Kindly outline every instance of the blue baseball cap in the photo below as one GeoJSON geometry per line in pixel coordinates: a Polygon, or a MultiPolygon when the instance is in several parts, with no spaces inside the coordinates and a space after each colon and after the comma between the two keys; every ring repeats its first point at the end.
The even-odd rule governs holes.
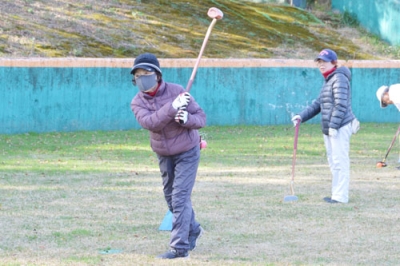
{"type": "Polygon", "coordinates": [[[323,49],[315,59],[314,61],[321,60],[325,61],[326,62],[336,61],[337,59],[337,55],[333,50],[329,49],[323,49]]]}

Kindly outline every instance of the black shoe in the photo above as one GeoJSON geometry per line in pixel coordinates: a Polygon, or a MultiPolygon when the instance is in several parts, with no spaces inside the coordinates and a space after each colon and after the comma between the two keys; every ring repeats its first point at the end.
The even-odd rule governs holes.
{"type": "Polygon", "coordinates": [[[326,197],[322,199],[324,200],[324,201],[328,203],[335,204],[335,203],[339,203],[341,202],[331,199],[331,197],[326,197]]]}
{"type": "Polygon", "coordinates": [[[197,244],[197,240],[201,237],[204,231],[204,229],[200,226],[199,225],[199,229],[198,233],[191,235],[189,235],[189,250],[192,251],[195,249],[197,244]]]}
{"type": "Polygon", "coordinates": [[[188,258],[189,256],[189,254],[187,250],[183,251],[178,251],[174,249],[172,249],[158,256],[157,257],[157,258],[162,259],[169,259],[184,258],[188,258]]]}

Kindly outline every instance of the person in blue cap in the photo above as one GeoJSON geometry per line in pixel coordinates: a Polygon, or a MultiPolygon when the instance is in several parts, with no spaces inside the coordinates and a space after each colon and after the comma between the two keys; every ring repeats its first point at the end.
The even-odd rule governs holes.
{"type": "Polygon", "coordinates": [[[352,111],[351,100],[351,90],[350,86],[351,74],[350,70],[344,66],[338,66],[337,55],[332,49],[323,49],[315,59],[316,64],[324,79],[323,85],[317,98],[308,106],[302,111],[291,118],[295,126],[299,123],[303,123],[309,120],[321,112],[321,126],[329,165],[332,176],[332,181],[331,196],[323,199],[329,203],[348,203],[349,199],[350,167],[350,160],[349,156],[350,144],[350,137],[354,132],[352,122],[359,123],[352,111]]]}

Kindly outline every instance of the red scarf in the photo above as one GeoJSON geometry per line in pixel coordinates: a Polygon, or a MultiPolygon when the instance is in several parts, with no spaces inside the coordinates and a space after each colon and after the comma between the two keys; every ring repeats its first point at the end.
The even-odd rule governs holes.
{"type": "Polygon", "coordinates": [[[325,79],[332,73],[337,69],[337,66],[334,66],[333,68],[321,74],[323,75],[325,79]]]}
{"type": "Polygon", "coordinates": [[[145,93],[148,94],[150,96],[154,97],[156,94],[161,84],[159,82],[158,85],[156,89],[157,90],[154,90],[153,92],[145,93]]]}

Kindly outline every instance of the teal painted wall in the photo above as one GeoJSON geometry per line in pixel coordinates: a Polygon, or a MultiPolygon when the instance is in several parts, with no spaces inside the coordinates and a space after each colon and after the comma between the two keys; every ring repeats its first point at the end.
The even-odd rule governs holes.
{"type": "Polygon", "coordinates": [[[193,93],[206,111],[208,115],[208,124],[217,125],[230,125],[245,124],[268,125],[289,123],[293,113],[306,106],[312,99],[312,94],[317,93],[319,86],[322,81],[320,74],[315,69],[305,68],[218,68],[209,68],[207,69],[201,69],[198,74],[193,93]]]}
{"type": "MultiPolygon", "coordinates": [[[[89,130],[116,130],[139,129],[140,127],[130,109],[130,102],[138,89],[132,86],[129,68],[111,67],[68,67],[64,68],[54,67],[0,67],[0,75],[2,82],[0,86],[0,134],[9,134],[32,132],[72,131],[89,130]]],[[[290,117],[304,108],[317,97],[323,80],[318,70],[314,67],[200,67],[198,71],[191,92],[206,112],[208,125],[265,125],[290,124],[290,117]]],[[[400,63],[398,68],[360,68],[352,67],[353,79],[352,83],[353,109],[361,122],[400,122],[399,112],[392,105],[385,110],[380,108],[375,95],[376,90],[380,85],[400,82],[400,63]]],[[[193,68],[182,68],[172,67],[163,69],[164,80],[181,84],[185,87],[193,68]]],[[[319,124],[319,116],[309,122],[319,124]]]]}
{"type": "Polygon", "coordinates": [[[384,109],[383,109],[376,105],[379,104],[376,95],[376,90],[383,85],[389,85],[397,83],[400,83],[400,61],[399,64],[399,68],[352,68],[353,81],[352,82],[352,95],[353,99],[352,104],[354,110],[361,121],[370,122],[393,122],[400,123],[400,114],[395,106],[391,105],[384,109]]]}
{"type": "Polygon", "coordinates": [[[127,100],[133,96],[132,85],[129,84],[129,74],[126,69],[108,68],[13,68],[1,67],[0,76],[3,81],[1,85],[0,94],[3,103],[0,109],[0,120],[1,128],[0,133],[12,133],[62,131],[127,129],[135,127],[127,100]],[[127,78],[126,82],[120,82],[127,78]]]}
{"type": "Polygon", "coordinates": [[[360,23],[371,32],[380,36],[391,44],[394,45],[400,45],[400,2],[397,0],[366,0],[360,1],[338,0],[332,0],[332,8],[343,12],[346,11],[356,16],[360,23]]]}

